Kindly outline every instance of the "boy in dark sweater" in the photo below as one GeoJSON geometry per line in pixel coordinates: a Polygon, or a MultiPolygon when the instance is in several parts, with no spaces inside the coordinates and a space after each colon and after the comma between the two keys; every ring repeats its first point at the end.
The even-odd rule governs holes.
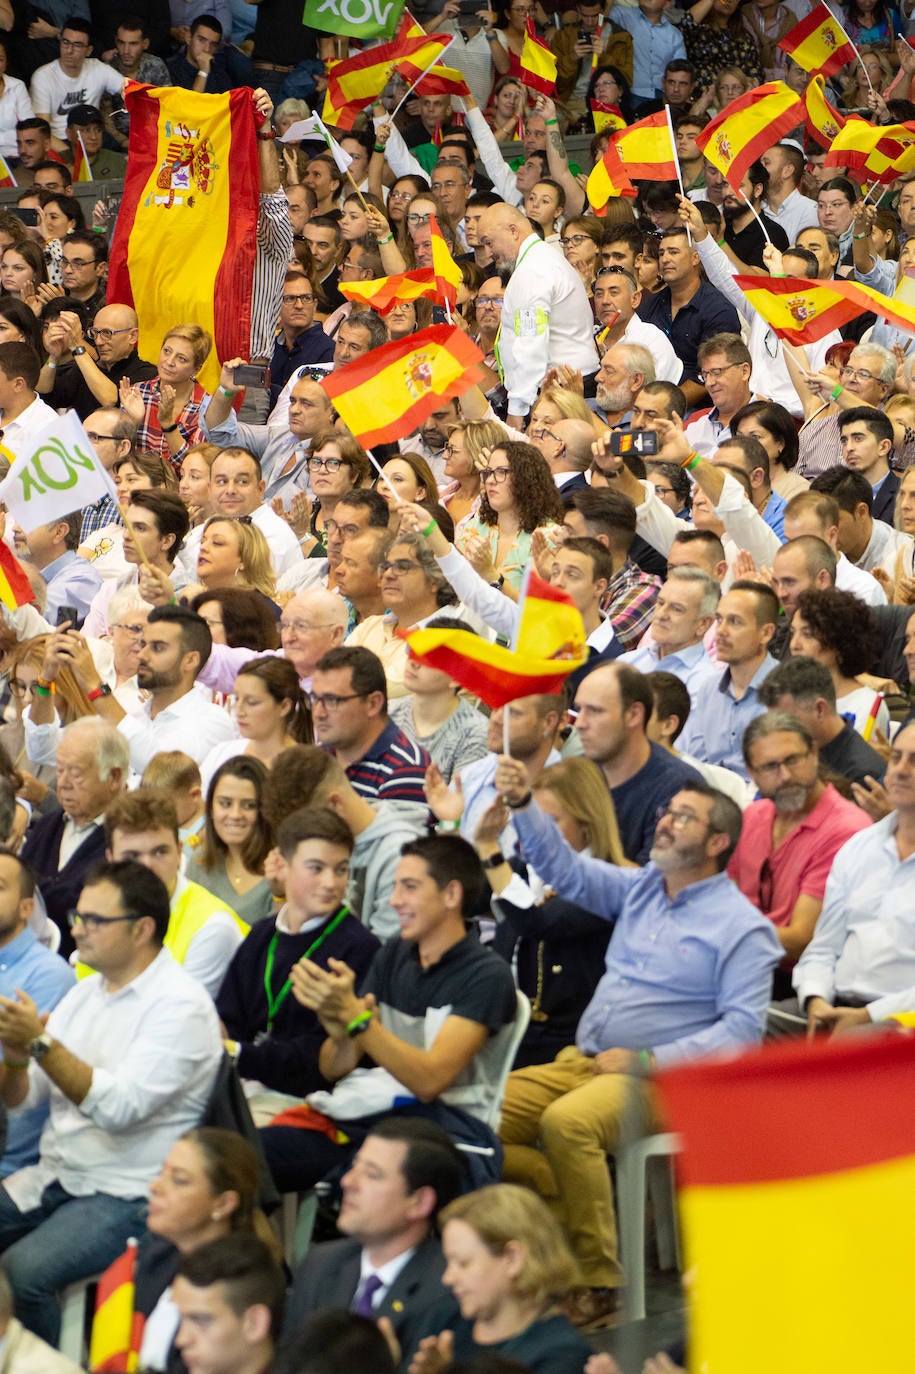
{"type": "Polygon", "coordinates": [[[289,978],[292,967],[304,957],[326,969],[329,959],[344,961],[353,970],[360,985],[379,945],[378,939],[357,920],[343,903],[354,840],[348,825],[329,808],[304,808],[291,814],[279,828],[278,845],[283,861],[286,899],[274,921],[257,922],[234,956],[215,1002],[227,1035],[227,1047],[244,1079],[256,1080],[269,1089],[301,1097],[327,1085],[318,1068],[318,1052],[326,1035],[315,1014],[292,997],[289,978]]]}

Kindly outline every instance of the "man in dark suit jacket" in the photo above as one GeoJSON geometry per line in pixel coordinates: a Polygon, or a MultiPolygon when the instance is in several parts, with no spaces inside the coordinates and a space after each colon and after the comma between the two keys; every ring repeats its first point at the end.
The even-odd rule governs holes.
{"type": "Polygon", "coordinates": [[[592,464],[593,426],[582,420],[560,418],[550,422],[542,416],[557,412],[548,401],[536,403],[527,434],[528,441],[542,454],[563,497],[588,486],[585,474],[592,464]]]}
{"type": "Polygon", "coordinates": [[[105,857],[104,813],[114,796],[124,788],[129,769],[129,750],[127,740],[113,725],[101,719],[82,719],[64,729],[57,751],[57,795],[62,809],[39,819],[30,829],[21,856],[35,874],[48,915],[61,931],[60,952],[66,957],[73,949],[66,912],[74,908],[88,871],[105,857]]]}
{"type": "Polygon", "coordinates": [[[895,505],[900,485],[900,477],[890,469],[873,498],[872,515],[874,519],[882,520],[890,525],[894,525],[895,505]]]}
{"type": "Polygon", "coordinates": [[[402,1369],[406,1371],[422,1333],[447,1328],[457,1315],[456,1302],[440,1281],[446,1265],[435,1229],[438,1211],[462,1192],[466,1182],[462,1158],[444,1130],[423,1118],[396,1116],[378,1121],[364,1141],[342,1181],[343,1200],[337,1225],[346,1238],[317,1245],[297,1270],[286,1310],[285,1333],[293,1332],[318,1308],[341,1307],[375,1318],[388,1317],[402,1351],[402,1369]]]}

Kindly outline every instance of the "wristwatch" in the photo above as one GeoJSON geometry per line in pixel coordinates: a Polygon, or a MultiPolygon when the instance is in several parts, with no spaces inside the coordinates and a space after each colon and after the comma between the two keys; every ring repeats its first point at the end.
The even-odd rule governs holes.
{"type": "Polygon", "coordinates": [[[86,352],[86,348],[82,345],[78,345],[71,349],[71,355],[75,357],[83,356],[86,352]]]}
{"type": "Polygon", "coordinates": [[[508,862],[501,851],[497,851],[485,859],[481,859],[481,867],[485,870],[492,870],[508,862]]]}
{"type": "Polygon", "coordinates": [[[49,1052],[56,1043],[48,1032],[46,1031],[41,1034],[30,1041],[28,1047],[29,1056],[37,1061],[42,1060],[49,1052]]]}
{"type": "Polygon", "coordinates": [[[264,142],[275,141],[277,137],[277,133],[275,129],[271,129],[268,131],[257,131],[257,139],[264,142]]]}
{"type": "Polygon", "coordinates": [[[112,688],[106,683],[100,683],[96,688],[86,693],[87,700],[93,701],[112,695],[112,688]]]}

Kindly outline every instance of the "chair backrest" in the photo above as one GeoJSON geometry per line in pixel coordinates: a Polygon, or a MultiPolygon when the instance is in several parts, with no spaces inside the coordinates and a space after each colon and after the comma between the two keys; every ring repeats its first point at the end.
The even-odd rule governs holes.
{"type": "Polygon", "coordinates": [[[484,1119],[486,1124],[497,1134],[499,1129],[501,1116],[501,1109],[507,1078],[512,1068],[517,1051],[530,1022],[531,1008],[529,1000],[523,991],[516,989],[516,1012],[513,1021],[499,1030],[494,1038],[493,1047],[494,1053],[501,1052],[501,1060],[494,1084],[493,1094],[489,1111],[484,1119]]]}

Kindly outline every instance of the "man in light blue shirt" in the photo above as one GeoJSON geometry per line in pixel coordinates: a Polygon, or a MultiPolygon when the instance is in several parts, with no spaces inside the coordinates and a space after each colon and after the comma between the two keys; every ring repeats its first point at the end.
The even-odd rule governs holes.
{"type": "Polygon", "coordinates": [[[638,8],[614,8],[612,20],[633,36],[633,73],[632,94],[636,101],[654,101],[661,93],[665,67],[674,59],[686,60],[685,44],[681,33],[663,16],[671,0],[639,0],[638,8]]]}
{"type": "Polygon", "coordinates": [[[80,627],[88,612],[90,603],[102,586],[102,576],[91,564],[77,554],[82,523],[82,510],[24,533],[17,527],[13,533],[17,556],[27,559],[41,572],[47,587],[46,617],[51,624],[56,624],[58,611],[61,606],[71,606],[77,613],[76,623],[71,625],[72,630],[80,627]]]}
{"type": "Polygon", "coordinates": [[[761,1039],[774,968],[783,955],[772,926],[735,887],[724,871],[741,832],[741,811],[731,799],[702,782],[682,785],[658,819],[648,866],[630,870],[577,854],[532,800],[526,776],[513,760],[501,757],[494,782],[510,807],[525,859],[559,895],[614,924],[603,975],[580,1022],[574,1047],[564,1049],[553,1063],[514,1071],[507,1081],[500,1134],[506,1149],[503,1178],[536,1187],[543,1182],[543,1160],[533,1168],[538,1141],[549,1165],[564,1211],[563,1220],[586,1285],[571,1314],[581,1329],[596,1330],[611,1323],[618,1309],[618,1289],[622,1281],[607,1155],[618,1147],[626,1118],[648,1130],[660,1128],[653,1092],[640,1080],[652,1066],[673,1064],[704,1054],[738,1049],[761,1039]]]}
{"type": "MultiPolygon", "coordinates": [[[[75,976],[65,959],[41,945],[27,923],[34,904],[35,880],[28,867],[13,853],[0,850],[0,996],[14,998],[17,989],[24,991],[36,1004],[41,1014],[49,1012],[75,983],[75,976]]],[[[0,1161],[0,1177],[6,1177],[18,1169],[38,1161],[40,1135],[48,1116],[48,1103],[43,1102],[10,1117],[5,1153],[0,1161]]]]}
{"type": "Polygon", "coordinates": [[[781,615],[778,600],[770,587],[745,578],[734,582],[720,601],[717,616],[716,654],[719,660],[727,665],[723,673],[713,671],[696,684],[697,699],[679,742],[681,751],[703,762],[724,765],[749,782],[749,776],[742,750],[743,734],[750,722],[767,709],[759,699],[759,686],[778,663],[767,650],[781,615]]]}
{"type": "Polygon", "coordinates": [[[720,596],[720,585],[709,573],[698,567],[684,566],[671,569],[658,594],[649,638],[635,649],[621,656],[619,660],[646,675],[659,669],[672,673],[686,685],[695,706],[695,684],[705,680],[715,667],[706,650],[704,638],[714,623],[720,596]]]}

